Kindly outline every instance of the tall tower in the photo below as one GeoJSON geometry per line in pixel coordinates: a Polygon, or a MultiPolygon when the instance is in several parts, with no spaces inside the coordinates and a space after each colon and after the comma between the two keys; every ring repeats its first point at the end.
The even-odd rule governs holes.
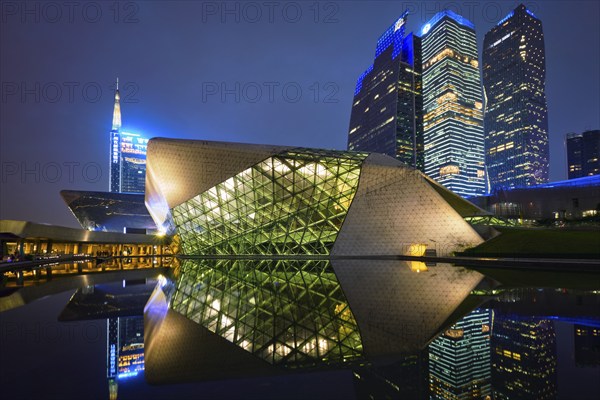
{"type": "Polygon", "coordinates": [[[483,81],[486,99],[485,119],[484,123],[485,129],[486,160],[492,188],[510,188],[531,186],[547,182],[549,173],[549,153],[547,108],[545,90],[545,56],[544,39],[541,21],[522,4],[512,11],[485,35],[483,54],[483,81]]]}
{"type": "Polygon", "coordinates": [[[117,77],[114,104],[112,126],[110,133],[110,153],[109,176],[109,192],[121,192],[121,134],[120,136],[121,124],[120,95],[118,85],[118,79],[117,77]]]}
{"type": "Polygon", "coordinates": [[[109,191],[120,193],[145,193],[146,155],[148,139],[145,138],[138,134],[121,131],[122,122],[121,117],[119,83],[117,78],[113,113],[112,126],[110,133],[110,153],[109,176],[109,191]]]}
{"type": "Polygon", "coordinates": [[[473,23],[449,10],[445,10],[436,14],[421,30],[423,67],[424,140],[425,162],[425,173],[432,178],[454,192],[462,196],[479,195],[485,193],[484,145],[481,84],[475,29],[473,23]]]}
{"type": "Polygon", "coordinates": [[[374,62],[359,78],[357,82],[350,121],[348,140],[348,150],[384,153],[416,168],[423,169],[422,101],[421,60],[421,39],[412,34],[405,35],[405,26],[408,12],[406,11],[388,28],[378,40],[374,62]]]}

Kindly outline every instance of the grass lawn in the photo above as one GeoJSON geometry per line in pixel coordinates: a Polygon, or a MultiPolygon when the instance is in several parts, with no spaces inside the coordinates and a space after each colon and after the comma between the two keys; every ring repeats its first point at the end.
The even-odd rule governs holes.
{"type": "Polygon", "coordinates": [[[600,230],[580,230],[553,228],[548,229],[538,228],[512,228],[502,227],[496,229],[500,231],[500,235],[476,247],[465,251],[463,255],[482,256],[515,256],[520,257],[524,256],[547,257],[564,257],[573,256],[577,258],[600,258],[600,230]]]}

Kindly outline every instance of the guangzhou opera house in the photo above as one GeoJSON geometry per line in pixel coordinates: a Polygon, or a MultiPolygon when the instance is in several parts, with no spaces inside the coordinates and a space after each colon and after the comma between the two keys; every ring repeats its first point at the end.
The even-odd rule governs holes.
{"type": "Polygon", "coordinates": [[[484,240],[464,218],[482,213],[480,209],[439,185],[420,172],[390,157],[380,154],[247,144],[154,138],[149,141],[147,154],[146,205],[158,229],[180,237],[183,255],[338,256],[419,255],[434,249],[439,257],[477,245],[484,240]]]}
{"type": "Polygon", "coordinates": [[[445,327],[483,276],[479,273],[439,262],[435,267],[418,261],[366,260],[375,256],[435,254],[443,256],[484,241],[465,218],[483,212],[403,163],[382,154],[321,150],[291,147],[155,138],[148,143],[145,202],[158,229],[178,237],[183,258],[174,283],[165,279],[156,288],[145,307],[145,380],[157,384],[283,373],[301,369],[347,367],[419,351],[445,327]],[[440,296],[420,296],[428,290],[435,290],[440,296]],[[406,293],[416,293],[408,302],[406,293]]]}

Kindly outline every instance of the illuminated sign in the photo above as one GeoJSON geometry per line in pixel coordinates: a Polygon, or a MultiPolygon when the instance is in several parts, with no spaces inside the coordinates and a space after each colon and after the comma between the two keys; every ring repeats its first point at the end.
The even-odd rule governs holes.
{"type": "Polygon", "coordinates": [[[394,32],[395,32],[401,28],[404,25],[405,21],[404,17],[401,17],[395,24],[394,32]]]}
{"type": "Polygon", "coordinates": [[[422,31],[422,35],[424,35],[428,33],[431,27],[431,25],[432,24],[428,23],[424,26],[423,25],[422,31]]]}

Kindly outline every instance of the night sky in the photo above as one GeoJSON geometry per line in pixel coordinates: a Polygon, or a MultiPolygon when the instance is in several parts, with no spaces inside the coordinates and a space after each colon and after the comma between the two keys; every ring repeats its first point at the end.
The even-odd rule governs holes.
{"type": "MultiPolygon", "coordinates": [[[[108,153],[115,79],[120,78],[123,130],[153,136],[345,149],[355,80],[373,60],[377,37],[407,8],[415,11],[408,19],[408,31],[416,31],[437,12],[446,6],[476,23],[480,52],[484,34],[519,3],[513,1],[487,2],[326,1],[222,2],[167,1],[26,2],[2,1],[0,31],[0,144],[1,170],[0,219],[16,219],[78,227],[77,222],[59,196],[59,190],[108,190],[108,153]]],[[[600,4],[595,1],[543,1],[523,2],[542,20],[545,35],[551,166],[551,181],[566,179],[565,133],[600,128],[600,26],[600,4]]]]}

